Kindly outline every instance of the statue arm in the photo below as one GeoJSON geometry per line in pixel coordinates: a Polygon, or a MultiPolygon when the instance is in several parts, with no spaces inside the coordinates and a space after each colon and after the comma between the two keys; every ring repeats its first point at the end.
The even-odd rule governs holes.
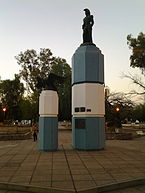
{"type": "Polygon", "coordinates": [[[93,14],[92,16],[91,14],[91,20],[90,23],[92,27],[94,24],[93,14]]]}
{"type": "Polygon", "coordinates": [[[83,22],[82,29],[86,28],[85,27],[85,23],[83,19],[83,22]]]}

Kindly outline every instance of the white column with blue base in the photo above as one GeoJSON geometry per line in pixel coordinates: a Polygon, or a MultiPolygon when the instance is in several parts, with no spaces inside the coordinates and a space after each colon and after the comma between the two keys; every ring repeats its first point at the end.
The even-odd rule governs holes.
{"type": "Polygon", "coordinates": [[[104,57],[100,50],[94,45],[83,45],[78,48],[73,56],[72,61],[72,116],[73,114],[72,121],[72,131],[73,135],[72,138],[73,148],[80,150],[97,150],[104,149],[105,145],[105,117],[104,119],[105,111],[104,86],[104,57]]]}
{"type": "Polygon", "coordinates": [[[44,151],[53,151],[57,150],[58,146],[58,116],[57,118],[58,112],[58,96],[56,91],[48,90],[43,90],[40,95],[39,100],[39,139],[39,150],[44,151]]]}

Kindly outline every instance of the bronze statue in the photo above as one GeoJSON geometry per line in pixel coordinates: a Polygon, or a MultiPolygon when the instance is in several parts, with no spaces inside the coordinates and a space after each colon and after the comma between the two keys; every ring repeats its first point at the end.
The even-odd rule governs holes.
{"type": "Polygon", "coordinates": [[[51,90],[57,91],[56,84],[57,83],[63,83],[65,78],[64,78],[52,73],[51,72],[48,76],[48,78],[45,78],[37,77],[37,82],[36,86],[38,89],[51,90]]]}
{"type": "Polygon", "coordinates": [[[94,23],[93,16],[94,15],[90,15],[90,10],[88,9],[84,9],[86,17],[83,19],[83,23],[82,27],[83,31],[83,43],[91,43],[92,44],[93,43],[92,38],[92,27],[94,23]]]}

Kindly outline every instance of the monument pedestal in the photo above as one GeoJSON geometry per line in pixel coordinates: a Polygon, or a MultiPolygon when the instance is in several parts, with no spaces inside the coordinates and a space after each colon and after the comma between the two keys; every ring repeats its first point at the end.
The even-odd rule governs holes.
{"type": "Polygon", "coordinates": [[[97,150],[105,148],[105,117],[104,119],[105,111],[104,85],[104,57],[100,50],[94,45],[81,45],[74,54],[72,58],[72,116],[73,114],[72,120],[73,146],[75,149],[86,150],[97,150]]]}
{"type": "Polygon", "coordinates": [[[105,123],[104,117],[97,117],[93,116],[95,117],[73,117],[73,123],[72,121],[73,127],[73,146],[75,149],[82,150],[97,150],[104,149],[105,144],[104,127],[104,121],[105,123]]]}
{"type": "Polygon", "coordinates": [[[39,100],[39,116],[40,114],[39,121],[39,150],[46,151],[52,151],[57,150],[58,146],[58,116],[57,118],[58,112],[58,96],[56,91],[50,90],[43,90],[40,95],[39,100]]]}

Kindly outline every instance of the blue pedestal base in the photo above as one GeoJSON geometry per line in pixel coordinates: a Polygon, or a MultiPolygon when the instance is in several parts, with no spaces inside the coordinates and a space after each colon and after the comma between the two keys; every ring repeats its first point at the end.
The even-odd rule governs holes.
{"type": "Polygon", "coordinates": [[[73,117],[72,119],[72,123],[73,129],[72,127],[73,139],[73,147],[74,149],[83,150],[100,150],[105,148],[105,118],[103,117],[73,117]]]}
{"type": "Polygon", "coordinates": [[[44,151],[53,151],[57,150],[58,146],[58,118],[56,117],[39,117],[39,150],[44,151]]]}

